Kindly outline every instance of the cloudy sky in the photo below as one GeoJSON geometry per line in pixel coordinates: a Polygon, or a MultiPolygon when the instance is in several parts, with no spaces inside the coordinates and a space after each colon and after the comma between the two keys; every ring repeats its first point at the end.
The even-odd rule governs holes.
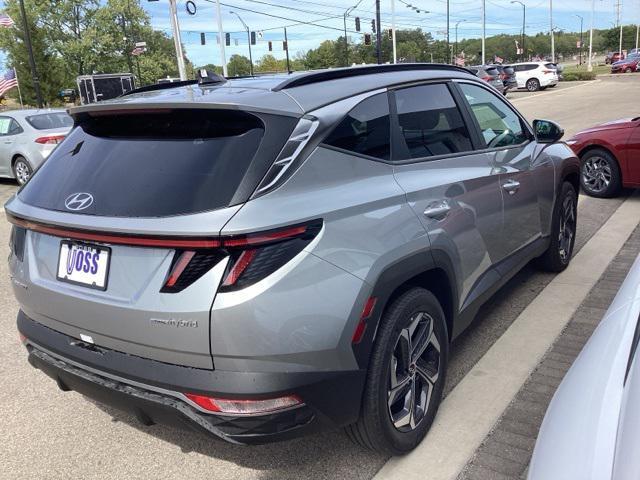
{"type": "MultiPolygon", "coordinates": [[[[254,60],[268,52],[268,40],[273,42],[273,54],[279,58],[285,57],[281,42],[284,37],[283,27],[287,26],[290,53],[302,52],[319,45],[323,40],[334,39],[342,34],[344,11],[351,7],[357,6],[347,19],[348,34],[354,42],[362,33],[371,31],[371,21],[375,16],[375,0],[221,0],[223,30],[231,34],[231,46],[226,48],[227,59],[234,54],[248,55],[247,37],[239,18],[231,12],[236,12],[252,30],[263,32],[262,39],[252,48],[254,60]],[[361,18],[362,32],[355,32],[355,16],[361,18]]],[[[195,65],[211,63],[220,64],[220,53],[217,41],[217,18],[214,0],[192,0],[198,9],[195,15],[189,15],[186,10],[186,0],[178,0],[178,13],[183,42],[188,56],[195,65]],[[206,32],[206,45],[200,45],[200,32],[206,32]]],[[[421,28],[432,33],[437,38],[443,38],[446,31],[446,0],[395,0],[397,28],[421,28]]],[[[486,0],[486,35],[501,33],[520,33],[522,23],[522,6],[507,0],[486,0]]],[[[481,22],[482,0],[450,0],[451,42],[455,36],[455,24],[459,22],[458,35],[460,39],[481,36],[481,22]]],[[[553,23],[556,28],[577,32],[580,27],[579,15],[584,16],[584,29],[588,30],[591,20],[591,0],[553,0],[553,23]]],[[[527,8],[526,34],[549,31],[549,0],[523,0],[527,8]]],[[[168,0],[142,1],[142,5],[149,13],[153,27],[171,34],[168,0]]],[[[616,0],[595,0],[595,28],[610,28],[616,20],[615,7],[616,0]]],[[[622,0],[622,21],[626,24],[640,23],[640,0],[622,0]]],[[[391,0],[381,0],[383,29],[391,27],[391,0]]],[[[4,57],[0,51],[0,62],[4,63],[4,57]]]]}
{"type": "MultiPolygon", "coordinates": [[[[263,31],[263,41],[252,47],[254,59],[268,52],[267,40],[273,41],[274,55],[280,58],[284,56],[281,41],[284,35],[282,27],[287,26],[290,54],[316,47],[322,40],[335,38],[342,34],[344,10],[359,4],[347,20],[347,28],[353,40],[371,29],[371,19],[375,17],[375,0],[251,0],[220,0],[224,32],[231,32],[232,45],[226,48],[227,58],[234,53],[248,55],[247,39],[241,23],[231,11],[235,11],[252,30],[263,31]],[[362,33],[355,32],[355,16],[361,17],[362,33]]],[[[196,15],[190,16],[186,10],[186,0],[178,0],[178,13],[183,43],[191,60],[197,65],[220,62],[219,46],[216,41],[217,29],[216,5],[211,0],[193,0],[197,7],[196,15]],[[200,32],[206,32],[206,46],[200,45],[200,32]]],[[[446,0],[395,0],[397,28],[422,28],[443,39],[446,29],[446,0]],[[420,14],[408,6],[408,4],[420,9],[420,14]]],[[[501,33],[520,33],[522,23],[522,6],[506,0],[486,0],[486,35],[501,33]]],[[[459,20],[458,33],[459,38],[481,36],[482,0],[450,0],[451,41],[455,35],[455,25],[459,20]]],[[[574,15],[584,16],[584,30],[589,28],[591,20],[591,0],[553,0],[553,24],[557,28],[569,31],[579,31],[581,20],[574,15]]],[[[549,31],[549,0],[523,0],[527,8],[526,34],[549,31]]],[[[142,3],[150,14],[154,28],[171,32],[168,0],[142,3]]],[[[616,19],[615,0],[595,0],[595,28],[609,28],[616,19]]],[[[622,0],[622,21],[626,24],[640,23],[640,0],[622,0]]],[[[384,29],[391,26],[391,0],[381,0],[382,22],[384,29]]]]}

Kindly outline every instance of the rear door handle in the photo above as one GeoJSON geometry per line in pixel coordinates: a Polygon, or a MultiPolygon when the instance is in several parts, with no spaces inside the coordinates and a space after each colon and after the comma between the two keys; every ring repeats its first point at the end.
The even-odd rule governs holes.
{"type": "Polygon", "coordinates": [[[447,200],[438,200],[430,203],[427,207],[423,213],[425,217],[440,220],[444,219],[452,208],[447,200]]]}
{"type": "Polygon", "coordinates": [[[520,186],[520,184],[521,183],[511,179],[506,181],[506,182],[502,184],[502,188],[506,191],[511,195],[514,195],[519,190],[520,186]]]}

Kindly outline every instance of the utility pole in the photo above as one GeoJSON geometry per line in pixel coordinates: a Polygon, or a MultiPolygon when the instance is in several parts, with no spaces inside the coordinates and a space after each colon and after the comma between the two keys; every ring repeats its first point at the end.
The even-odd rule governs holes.
{"type": "Polygon", "coordinates": [[[550,23],[550,27],[551,49],[551,62],[555,64],[555,54],[554,33],[553,21],[552,8],[552,0],[549,0],[549,7],[550,23]]]}
{"type": "Polygon", "coordinates": [[[447,0],[446,5],[446,24],[447,22],[446,31],[447,51],[450,51],[450,0],[447,0]]]}
{"type": "Polygon", "coordinates": [[[640,22],[637,26],[636,31],[636,40],[635,45],[636,53],[638,53],[638,43],[640,35],[640,22]]]}
{"type": "Polygon", "coordinates": [[[392,39],[393,59],[393,63],[396,64],[397,62],[397,56],[396,39],[395,16],[395,0],[391,0],[392,23],[392,39]]]}
{"type": "Polygon", "coordinates": [[[579,65],[582,65],[583,42],[583,17],[579,15],[575,14],[574,15],[574,16],[580,18],[580,39],[579,60],[579,65]]]}
{"type": "Polygon", "coordinates": [[[482,48],[481,57],[482,57],[481,61],[482,65],[485,65],[485,49],[486,27],[486,5],[485,0],[482,0],[482,48]]]}
{"type": "Polygon", "coordinates": [[[590,73],[593,69],[592,62],[592,58],[593,36],[594,19],[595,5],[595,0],[592,0],[591,20],[590,31],[590,37],[589,52],[588,65],[587,69],[590,73]]]}
{"type": "Polygon", "coordinates": [[[461,20],[455,23],[455,43],[454,60],[454,64],[456,64],[456,62],[458,55],[458,27],[460,23],[466,22],[466,20],[461,20]]]}
{"type": "Polygon", "coordinates": [[[130,43],[129,45],[126,29],[126,21],[124,15],[121,15],[121,23],[123,34],[123,39],[125,52],[128,66],[129,72],[133,73],[133,65],[131,59],[131,54],[130,43]]]}
{"type": "Polygon", "coordinates": [[[170,16],[173,33],[174,45],[176,53],[178,67],[180,79],[184,81],[187,78],[182,48],[179,24],[177,15],[176,0],[169,0],[170,12],[170,16]]]}
{"type": "Polygon", "coordinates": [[[380,0],[376,0],[376,39],[377,61],[378,64],[382,64],[381,39],[381,19],[380,4],[380,0]]]}
{"type": "Polygon", "coordinates": [[[24,5],[24,0],[19,0],[24,30],[24,40],[28,53],[32,77],[32,81],[37,103],[39,108],[43,108],[43,100],[40,86],[40,82],[38,77],[31,39],[27,18],[24,5]]]}
{"type": "Polygon", "coordinates": [[[248,43],[249,56],[250,64],[250,75],[253,76],[254,74],[252,57],[251,42],[251,36],[249,27],[247,25],[240,16],[239,14],[234,11],[230,11],[229,13],[236,15],[246,30],[247,31],[248,43]]]}
{"type": "Polygon", "coordinates": [[[286,59],[287,69],[287,73],[290,74],[291,72],[289,56],[288,40],[287,35],[287,30],[285,26],[284,28],[285,47],[286,59]]]}
{"type": "MultiPolygon", "coordinates": [[[[227,65],[225,51],[225,37],[222,24],[222,19],[220,5],[220,1],[216,0],[217,22],[218,25],[219,41],[221,60],[223,70],[223,74],[226,78],[228,75],[227,65]]],[[[169,0],[174,1],[176,0],[169,0]]]]}
{"type": "Polygon", "coordinates": [[[522,60],[524,61],[526,60],[525,55],[525,40],[526,32],[525,34],[526,20],[526,6],[522,1],[516,0],[511,0],[510,4],[516,4],[514,3],[520,4],[523,8],[523,22],[522,27],[521,48],[523,53],[522,54],[522,60]]]}

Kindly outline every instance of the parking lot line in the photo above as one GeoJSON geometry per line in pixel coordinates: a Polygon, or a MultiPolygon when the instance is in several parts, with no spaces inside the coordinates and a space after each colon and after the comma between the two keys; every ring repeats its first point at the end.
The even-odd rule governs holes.
{"type": "Polygon", "coordinates": [[[556,94],[563,93],[576,88],[598,84],[602,80],[596,79],[597,80],[588,81],[564,88],[556,90],[550,91],[539,92],[525,97],[518,97],[509,100],[513,103],[525,100],[533,99],[543,95],[548,96],[556,94]]]}
{"type": "Polygon", "coordinates": [[[527,307],[506,331],[444,400],[429,434],[415,450],[406,456],[391,458],[376,475],[376,480],[423,479],[427,473],[430,480],[455,479],[556,338],[637,225],[640,218],[640,196],[636,194],[626,200],[580,251],[565,272],[558,274],[527,307]]]}

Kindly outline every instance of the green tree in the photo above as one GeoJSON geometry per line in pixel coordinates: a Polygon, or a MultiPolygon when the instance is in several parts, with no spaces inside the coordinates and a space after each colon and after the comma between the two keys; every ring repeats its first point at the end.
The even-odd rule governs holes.
{"type": "Polygon", "coordinates": [[[247,57],[237,54],[233,54],[230,58],[227,65],[228,75],[231,77],[235,76],[239,76],[250,75],[251,71],[251,65],[250,61],[247,57]]]}

